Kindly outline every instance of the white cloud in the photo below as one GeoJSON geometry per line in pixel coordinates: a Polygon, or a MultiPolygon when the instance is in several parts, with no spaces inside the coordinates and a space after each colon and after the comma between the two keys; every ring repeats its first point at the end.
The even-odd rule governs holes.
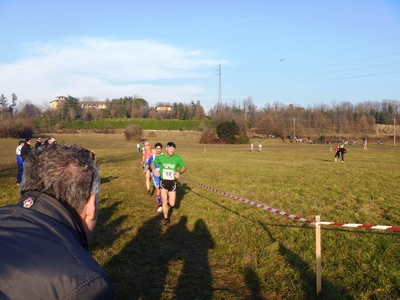
{"type": "Polygon", "coordinates": [[[7,95],[15,92],[20,100],[31,100],[33,104],[44,105],[59,95],[72,95],[76,97],[93,96],[100,100],[107,98],[114,98],[138,95],[146,99],[153,105],[160,101],[167,102],[188,102],[192,99],[198,99],[202,96],[210,99],[210,93],[215,94],[214,89],[210,92],[207,87],[207,76],[216,82],[215,71],[217,65],[225,62],[208,58],[206,54],[199,50],[190,51],[169,45],[157,43],[152,41],[118,41],[99,39],[75,39],[52,43],[27,45],[24,57],[17,62],[4,65],[0,65],[0,93],[7,95]]]}

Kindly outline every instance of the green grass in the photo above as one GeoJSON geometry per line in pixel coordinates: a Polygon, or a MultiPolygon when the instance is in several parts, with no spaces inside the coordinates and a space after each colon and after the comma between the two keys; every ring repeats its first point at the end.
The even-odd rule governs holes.
{"type": "Polygon", "coordinates": [[[132,124],[140,126],[144,130],[150,130],[154,129],[161,130],[199,130],[205,126],[209,126],[213,122],[210,120],[187,120],[165,119],[137,118],[104,118],[100,119],[92,120],[86,124],[83,124],[83,122],[75,121],[76,122],[65,124],[69,127],[77,129],[103,129],[107,128],[120,129],[125,129],[128,125],[132,124]]]}
{"type": "MultiPolygon", "coordinates": [[[[162,227],[162,217],[156,210],[155,196],[146,194],[140,163],[141,155],[135,152],[135,143],[129,143],[120,135],[65,135],[56,137],[59,142],[75,143],[94,150],[101,166],[102,189],[99,221],[90,244],[91,253],[104,268],[116,286],[116,299],[314,299],[316,287],[315,263],[315,229],[311,226],[246,204],[179,179],[178,206],[173,210],[170,227],[162,227]]],[[[282,210],[312,220],[319,214],[322,221],[400,226],[400,197],[398,191],[400,159],[399,149],[389,145],[381,146],[369,145],[369,151],[363,151],[361,146],[347,146],[346,163],[334,163],[334,155],[329,145],[299,145],[264,142],[262,152],[251,152],[245,145],[199,145],[194,135],[176,137],[169,135],[150,139],[152,143],[160,141],[165,145],[170,139],[176,142],[178,154],[185,159],[189,169],[183,176],[198,183],[282,210]]],[[[322,231],[322,293],[317,299],[396,299],[400,297],[400,250],[398,243],[400,232],[357,229],[323,226],[322,231]]],[[[0,140],[0,205],[15,203],[18,199],[18,189],[15,185],[16,169],[14,153],[18,140],[0,140]]]]}

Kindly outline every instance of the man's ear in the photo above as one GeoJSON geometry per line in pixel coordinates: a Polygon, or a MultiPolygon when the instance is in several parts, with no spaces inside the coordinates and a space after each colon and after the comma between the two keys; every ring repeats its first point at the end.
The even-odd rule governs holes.
{"type": "Polygon", "coordinates": [[[97,218],[98,203],[96,195],[92,194],[88,197],[88,198],[85,205],[82,210],[79,214],[80,217],[87,237],[89,238],[96,224],[97,218]]]}

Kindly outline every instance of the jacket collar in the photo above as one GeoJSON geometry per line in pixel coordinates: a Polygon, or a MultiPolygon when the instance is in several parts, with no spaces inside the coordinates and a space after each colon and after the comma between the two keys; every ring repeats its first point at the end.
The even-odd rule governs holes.
{"type": "Polygon", "coordinates": [[[37,211],[50,217],[60,222],[64,225],[68,227],[79,242],[87,251],[88,249],[88,244],[86,234],[79,216],[75,210],[71,207],[46,194],[40,192],[32,191],[26,191],[22,196],[18,204],[20,206],[33,210],[37,211]]]}

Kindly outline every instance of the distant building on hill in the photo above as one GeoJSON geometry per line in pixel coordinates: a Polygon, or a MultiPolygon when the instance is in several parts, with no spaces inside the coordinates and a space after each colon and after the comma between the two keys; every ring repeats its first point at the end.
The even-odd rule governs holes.
{"type": "Polygon", "coordinates": [[[82,109],[93,110],[99,110],[106,109],[106,102],[104,101],[81,101],[79,102],[82,109]]]}
{"type": "MultiPolygon", "coordinates": [[[[107,108],[106,103],[105,101],[79,101],[79,103],[82,109],[91,110],[100,110],[105,109],[107,108]]],[[[64,96],[57,96],[56,99],[52,100],[50,103],[50,107],[55,110],[61,108],[63,103],[68,97],[64,96]]]]}
{"type": "Polygon", "coordinates": [[[156,107],[156,112],[171,112],[172,110],[172,106],[168,105],[161,105],[156,107]]]}
{"type": "Polygon", "coordinates": [[[56,109],[60,108],[62,103],[65,101],[66,97],[64,96],[57,96],[55,100],[51,101],[50,104],[51,109],[56,109]]]}

